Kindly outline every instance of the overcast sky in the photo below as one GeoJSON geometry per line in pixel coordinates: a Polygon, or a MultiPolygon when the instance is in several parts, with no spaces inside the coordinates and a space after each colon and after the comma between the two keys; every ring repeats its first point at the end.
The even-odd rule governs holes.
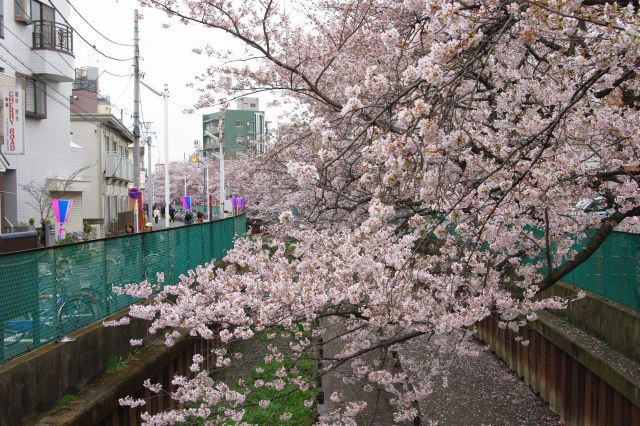
{"type": "MultiPolygon", "coordinates": [[[[220,46],[223,51],[230,48],[241,49],[242,45],[218,31],[191,24],[186,27],[159,10],[140,7],[136,0],[69,0],[83,17],[105,36],[118,43],[133,44],[133,24],[134,8],[145,17],[139,21],[140,53],[140,67],[145,82],[161,91],[164,84],[168,82],[170,92],[169,115],[170,160],[183,159],[183,154],[193,152],[194,139],[201,139],[201,115],[218,109],[201,110],[191,114],[184,114],[181,110],[192,106],[197,98],[195,90],[185,87],[198,74],[214,63],[212,58],[193,53],[191,49],[204,47],[207,43],[220,46]]],[[[114,44],[97,33],[72,10],[70,21],[76,32],[74,39],[75,67],[94,66],[103,71],[126,76],[116,77],[104,72],[99,78],[100,92],[110,98],[115,107],[124,109],[124,121],[131,129],[133,105],[133,78],[128,76],[132,74],[133,60],[119,61],[107,58],[99,53],[82,40],[81,36],[106,55],[121,59],[133,58],[133,47],[114,44]]],[[[162,99],[141,86],[142,120],[152,123],[150,130],[157,133],[152,150],[152,163],[164,162],[163,110],[162,99]]],[[[262,97],[260,108],[265,109],[267,99],[262,97]]]]}

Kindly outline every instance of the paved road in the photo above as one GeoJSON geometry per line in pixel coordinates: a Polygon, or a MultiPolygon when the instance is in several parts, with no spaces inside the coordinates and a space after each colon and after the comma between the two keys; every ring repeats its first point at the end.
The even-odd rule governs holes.
{"type": "MultiPolygon", "coordinates": [[[[160,217],[160,218],[157,225],[152,221],[153,228],[154,230],[165,229],[165,222],[164,218],[160,217]]],[[[170,228],[172,228],[184,226],[184,222],[176,221],[172,223],[170,221],[170,228]]]]}

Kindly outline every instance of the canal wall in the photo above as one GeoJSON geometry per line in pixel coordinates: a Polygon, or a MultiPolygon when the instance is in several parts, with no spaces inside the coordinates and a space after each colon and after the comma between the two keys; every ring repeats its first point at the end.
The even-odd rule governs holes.
{"type": "MultiPolygon", "coordinates": [[[[640,426],[640,366],[639,361],[640,340],[638,336],[640,329],[640,317],[638,313],[587,292],[587,297],[573,302],[567,310],[555,313],[541,312],[538,320],[521,329],[517,337],[511,330],[499,328],[496,317],[489,317],[476,326],[479,338],[542,398],[549,403],[550,408],[559,415],[563,424],[567,426],[590,426],[595,425],[640,426]],[[529,343],[523,346],[522,341],[529,343]]],[[[576,290],[564,284],[557,284],[546,295],[575,296],[576,290]]]]}

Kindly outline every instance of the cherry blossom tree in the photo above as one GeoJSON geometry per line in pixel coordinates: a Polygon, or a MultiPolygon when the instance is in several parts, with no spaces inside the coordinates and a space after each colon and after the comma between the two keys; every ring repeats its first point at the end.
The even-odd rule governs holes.
{"type": "MultiPolygon", "coordinates": [[[[218,337],[224,342],[252,338],[257,331],[279,327],[290,331],[292,356],[303,356],[317,343],[298,327],[322,338],[326,321],[340,324],[343,349],[338,355],[323,359],[320,376],[349,362],[355,381],[384,388],[397,408],[396,422],[412,421],[416,413],[411,404],[431,393],[438,368],[411,387],[406,378],[364,358],[371,351],[390,351],[396,344],[420,336],[435,337],[472,329],[473,324],[491,315],[515,332],[542,309],[565,307],[566,301],[539,294],[586,260],[616,227],[631,224],[640,216],[638,109],[639,26],[636,3],[593,0],[480,0],[443,2],[431,0],[329,0],[283,4],[276,1],[182,0],[140,0],[192,25],[204,25],[243,41],[255,66],[208,45],[194,51],[211,55],[220,63],[196,77],[200,96],[196,107],[206,107],[232,97],[269,90],[281,92],[296,107],[268,154],[247,158],[236,178],[263,217],[280,219],[270,227],[271,240],[250,237],[236,242],[221,270],[207,264],[165,288],[152,304],[133,307],[130,315],[151,320],[151,332],[176,327],[206,339],[218,337]],[[580,199],[605,199],[608,215],[604,218],[575,209],[580,199]]],[[[241,421],[248,386],[240,394],[196,367],[193,378],[180,378],[174,398],[197,407],[144,417],[148,422],[169,423],[193,416],[241,421]]],[[[346,400],[343,408],[320,417],[321,424],[352,423],[365,404],[346,400]]],[[[311,385],[290,372],[282,379],[302,390],[311,385]]],[[[232,356],[219,349],[216,360],[219,367],[233,365],[232,356]]],[[[273,345],[271,359],[283,354],[273,345]]]]}
{"type": "MultiPolygon", "coordinates": [[[[200,204],[204,198],[204,168],[207,164],[209,169],[208,178],[208,192],[217,203],[219,191],[219,162],[215,157],[200,157],[198,165],[185,161],[171,161],[169,166],[170,196],[171,202],[180,205],[180,197],[186,195],[190,196],[200,204]]],[[[246,178],[244,177],[247,158],[240,156],[235,159],[227,160],[225,164],[226,188],[233,194],[240,194],[246,178]]],[[[154,185],[154,204],[164,204],[164,191],[165,187],[164,174],[164,164],[160,164],[154,171],[153,175],[154,185]]]]}

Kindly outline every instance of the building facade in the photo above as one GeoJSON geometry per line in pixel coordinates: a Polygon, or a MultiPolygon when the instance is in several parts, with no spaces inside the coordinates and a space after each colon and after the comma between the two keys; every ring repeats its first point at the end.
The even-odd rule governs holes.
{"type": "Polygon", "coordinates": [[[82,148],[70,142],[70,106],[71,84],[75,78],[73,47],[74,37],[73,30],[65,21],[69,14],[70,6],[65,0],[40,1],[32,0],[0,0],[0,17],[2,21],[0,37],[0,90],[2,98],[1,150],[8,163],[5,168],[3,183],[1,229],[6,232],[14,225],[34,219],[37,226],[42,219],[51,218],[52,212],[47,207],[46,198],[66,198],[74,201],[69,218],[64,228],[67,232],[83,230],[82,213],[83,194],[87,189],[87,183],[83,175],[84,157],[82,148]]]}
{"type": "Polygon", "coordinates": [[[127,197],[128,189],[133,181],[133,159],[132,152],[133,134],[114,115],[94,113],[90,115],[91,121],[86,120],[87,114],[71,114],[72,139],[74,143],[82,146],[86,162],[91,165],[85,174],[89,184],[89,189],[84,195],[82,214],[86,223],[92,225],[99,225],[98,236],[111,236],[112,230],[118,219],[118,214],[130,210],[129,202],[127,197]]]}
{"type": "Polygon", "coordinates": [[[237,100],[237,109],[230,109],[210,114],[203,115],[203,148],[205,152],[211,151],[218,152],[218,141],[208,136],[208,132],[218,138],[220,127],[222,127],[224,152],[225,159],[232,159],[241,152],[248,150],[254,150],[259,153],[266,152],[267,148],[266,138],[267,132],[267,124],[264,111],[259,111],[259,98],[244,97],[237,100]]]}
{"type": "MultiPolygon", "coordinates": [[[[83,215],[85,223],[98,226],[97,233],[99,237],[113,236],[118,228],[117,224],[119,215],[132,209],[128,196],[128,190],[134,181],[133,152],[134,135],[121,121],[111,113],[112,109],[109,100],[99,96],[98,69],[90,67],[76,69],[76,79],[73,86],[73,102],[71,106],[71,134],[73,143],[82,147],[85,163],[90,166],[85,174],[89,184],[89,191],[85,194],[83,205],[83,215]]],[[[144,145],[140,144],[141,175],[144,156],[144,145]]]]}

